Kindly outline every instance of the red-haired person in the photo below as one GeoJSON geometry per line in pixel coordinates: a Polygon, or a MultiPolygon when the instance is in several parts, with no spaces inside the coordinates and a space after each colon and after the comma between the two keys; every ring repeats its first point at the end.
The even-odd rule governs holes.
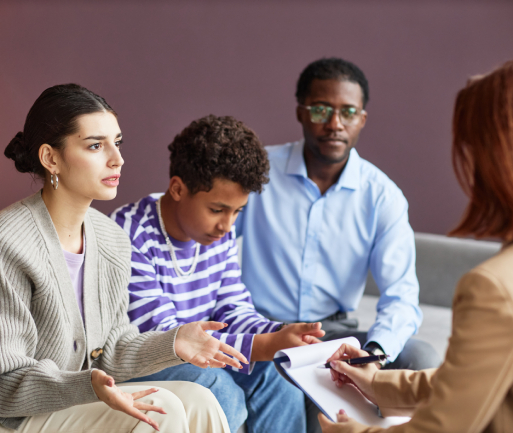
{"type": "Polygon", "coordinates": [[[458,94],[455,106],[453,124],[453,165],[459,181],[470,200],[462,221],[450,234],[460,236],[472,235],[477,238],[495,237],[503,240],[503,248],[497,255],[478,266],[462,277],[457,286],[453,302],[453,329],[445,359],[440,368],[417,371],[398,370],[379,371],[373,363],[360,368],[352,367],[337,360],[368,354],[344,345],[330,359],[333,363],[332,378],[339,387],[349,383],[356,385],[367,398],[377,404],[384,416],[407,415],[412,417],[408,423],[387,429],[365,426],[351,419],[342,411],[338,415],[338,423],[333,423],[320,414],[320,420],[324,433],[357,432],[474,432],[498,432],[513,431],[513,97],[513,60],[486,75],[473,78],[458,94]]]}

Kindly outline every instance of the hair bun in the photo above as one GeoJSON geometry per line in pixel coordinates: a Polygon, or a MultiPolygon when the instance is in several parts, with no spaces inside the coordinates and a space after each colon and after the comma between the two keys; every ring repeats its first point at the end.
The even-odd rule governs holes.
{"type": "Polygon", "coordinates": [[[28,150],[26,147],[23,132],[19,131],[15,136],[9,143],[4,152],[4,154],[7,158],[11,159],[15,162],[15,166],[18,171],[23,173],[28,172],[32,172],[33,168],[31,163],[28,157],[28,150]]]}

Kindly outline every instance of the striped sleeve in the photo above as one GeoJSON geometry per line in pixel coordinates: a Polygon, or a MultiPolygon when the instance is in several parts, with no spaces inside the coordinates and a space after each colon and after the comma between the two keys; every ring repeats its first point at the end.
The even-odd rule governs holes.
{"type": "Polygon", "coordinates": [[[179,325],[177,318],[177,311],[174,303],[163,289],[155,266],[157,258],[152,252],[155,243],[151,236],[147,236],[146,230],[152,230],[151,224],[146,227],[141,223],[136,223],[131,216],[142,209],[138,209],[143,202],[139,202],[133,205],[122,208],[112,214],[112,218],[128,233],[132,243],[131,262],[131,275],[128,288],[129,292],[129,302],[128,313],[131,323],[139,327],[140,332],[153,331],[166,331],[179,325]]]}
{"type": "Polygon", "coordinates": [[[140,332],[157,330],[162,331],[166,331],[179,325],[177,318],[177,311],[173,301],[165,294],[158,279],[157,274],[150,258],[132,244],[132,252],[131,261],[132,269],[129,286],[128,285],[130,304],[129,302],[128,314],[131,322],[139,327],[140,332]]]}
{"type": "MultiPolygon", "coordinates": [[[[238,261],[238,248],[236,242],[235,225],[231,232],[229,241],[230,245],[227,253],[226,266],[221,276],[221,284],[217,294],[217,301],[211,315],[211,320],[227,323],[228,327],[222,332],[214,332],[212,335],[241,352],[247,359],[251,359],[251,352],[254,335],[273,332],[280,326],[281,322],[273,322],[263,316],[256,311],[249,292],[241,280],[241,273],[238,261]]],[[[254,364],[244,365],[242,370],[234,369],[236,371],[249,374],[254,364]]]]}

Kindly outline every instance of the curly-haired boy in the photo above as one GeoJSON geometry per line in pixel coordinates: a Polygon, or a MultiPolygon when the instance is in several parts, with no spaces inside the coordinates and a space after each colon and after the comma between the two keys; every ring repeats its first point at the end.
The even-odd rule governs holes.
{"type": "MultiPolygon", "coordinates": [[[[148,196],[135,203],[120,207],[111,216],[126,231],[132,242],[132,274],[130,284],[130,320],[143,331],[165,330],[194,321],[214,320],[226,323],[228,327],[212,334],[241,352],[252,362],[236,372],[232,368],[203,370],[190,364],[183,364],[139,380],[182,380],[195,382],[210,388],[219,401],[234,433],[246,420],[249,432],[274,431],[299,433],[306,430],[303,397],[301,392],[279,377],[271,363],[253,361],[271,361],[276,350],[316,342],[324,333],[318,324],[303,323],[287,325],[269,320],[256,312],[249,293],[242,282],[238,259],[234,222],[246,203],[251,192],[261,192],[264,184],[268,182],[269,164],[266,153],[255,133],[241,122],[229,116],[221,117],[211,115],[193,122],[178,135],[168,147],[171,153],[170,182],[167,192],[148,196]]],[[[212,366],[223,366],[223,354],[211,360],[212,366]]]]}

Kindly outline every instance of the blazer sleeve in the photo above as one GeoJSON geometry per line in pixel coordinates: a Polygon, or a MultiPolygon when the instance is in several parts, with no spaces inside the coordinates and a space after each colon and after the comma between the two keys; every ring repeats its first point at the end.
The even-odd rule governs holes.
{"type": "Polygon", "coordinates": [[[420,403],[425,401],[430,397],[433,385],[433,379],[437,369],[429,369],[420,371],[404,370],[385,370],[377,372],[372,385],[378,399],[378,405],[383,416],[412,416],[415,409],[420,403]]]}
{"type": "Polygon", "coordinates": [[[444,363],[436,370],[413,372],[379,372],[373,384],[380,408],[384,414],[395,415],[413,413],[409,423],[385,429],[365,426],[352,420],[345,424],[338,424],[339,432],[423,432],[427,433],[444,431],[472,433],[482,432],[490,423],[499,410],[512,386],[513,379],[513,303],[510,294],[498,278],[484,268],[477,268],[464,276],[458,284],[453,304],[453,329],[444,363]]]}

